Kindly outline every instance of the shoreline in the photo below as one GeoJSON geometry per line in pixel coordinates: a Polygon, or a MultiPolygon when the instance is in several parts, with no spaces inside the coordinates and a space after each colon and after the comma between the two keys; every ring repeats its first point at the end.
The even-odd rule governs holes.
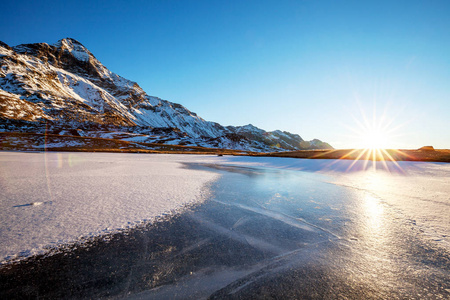
{"type": "Polygon", "coordinates": [[[189,154],[212,155],[252,156],[261,157],[284,157],[310,159],[332,159],[386,161],[408,161],[441,162],[450,163],[450,149],[379,149],[374,151],[367,149],[334,149],[312,150],[301,150],[265,153],[240,150],[198,147],[200,146],[173,145],[150,143],[132,142],[114,139],[63,135],[14,132],[0,132],[0,151],[16,151],[39,152],[47,151],[52,152],[95,152],[128,153],[169,154],[189,154]]]}
{"type": "Polygon", "coordinates": [[[270,153],[265,156],[274,157],[286,157],[312,159],[338,159],[355,160],[390,161],[412,161],[435,162],[443,162],[450,163],[450,149],[437,149],[431,150],[409,149],[383,149],[375,150],[375,156],[372,155],[374,151],[366,149],[335,149],[333,150],[304,150],[275,153],[270,153]]]}

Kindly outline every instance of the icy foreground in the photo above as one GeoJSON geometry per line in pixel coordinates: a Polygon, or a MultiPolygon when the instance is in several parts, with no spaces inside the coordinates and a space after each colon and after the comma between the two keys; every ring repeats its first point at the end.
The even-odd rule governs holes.
{"type": "MultiPolygon", "coordinates": [[[[450,165],[441,163],[402,162],[398,164],[390,163],[385,167],[378,163],[375,169],[364,161],[308,160],[284,158],[223,157],[207,156],[92,153],[24,153],[0,152],[0,254],[1,263],[44,252],[50,247],[135,226],[141,222],[151,221],[160,216],[182,208],[187,204],[199,203],[209,199],[211,182],[222,180],[216,168],[233,167],[245,172],[246,168],[254,170],[286,170],[297,172],[299,176],[291,186],[311,189],[320,188],[317,194],[328,202],[334,197],[343,197],[323,189],[328,185],[359,202],[375,228],[382,218],[383,207],[390,207],[401,212],[403,216],[421,228],[429,238],[446,248],[450,245],[449,185],[450,165]],[[207,169],[187,168],[185,164],[211,167],[207,169]]],[[[265,206],[238,206],[243,209],[266,215],[292,225],[292,217],[285,208],[296,203],[289,199],[268,211],[265,206]],[[277,206],[279,211],[273,211],[277,206]]],[[[242,190],[230,190],[227,194],[237,199],[256,196],[247,194],[244,186],[242,190]]],[[[277,193],[272,196],[277,201],[283,198],[277,193]]],[[[234,199],[217,199],[233,203],[234,199]]],[[[280,184],[287,180],[280,176],[280,184]]],[[[302,198],[294,201],[307,201],[302,198]]],[[[305,189],[305,195],[311,192],[305,189]]],[[[345,199],[336,199],[345,203],[345,199]]]]}
{"type": "Polygon", "coordinates": [[[143,221],[150,221],[155,217],[192,203],[205,200],[205,185],[219,176],[211,172],[184,169],[180,163],[189,159],[200,162],[205,158],[189,156],[114,154],[80,153],[15,153],[1,152],[0,157],[0,183],[2,192],[0,196],[0,261],[42,253],[46,247],[56,246],[62,243],[72,242],[84,237],[94,236],[133,226],[143,221]]]}
{"type": "MultiPolygon", "coordinates": [[[[382,162],[342,160],[310,159],[291,159],[261,158],[254,160],[244,157],[237,157],[232,160],[240,165],[256,166],[268,168],[306,172],[303,176],[305,180],[313,180],[312,174],[307,173],[318,173],[327,176],[321,177],[320,181],[341,187],[360,200],[366,207],[368,215],[373,218],[381,217],[383,205],[389,207],[400,212],[403,217],[415,225],[419,226],[425,234],[448,249],[450,248],[450,163],[412,162],[403,161],[397,162],[382,162]]],[[[314,176],[315,181],[319,180],[314,176]]]]}

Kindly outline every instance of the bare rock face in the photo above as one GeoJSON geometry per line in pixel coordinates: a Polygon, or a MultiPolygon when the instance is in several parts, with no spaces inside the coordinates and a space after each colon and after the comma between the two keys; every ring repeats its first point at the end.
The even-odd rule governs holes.
{"type": "MultiPolygon", "coordinates": [[[[0,123],[0,130],[14,131],[26,130],[38,130],[42,126],[55,132],[70,132],[77,129],[82,129],[86,135],[101,136],[100,131],[116,131],[119,138],[123,138],[123,132],[128,133],[127,137],[139,134],[139,141],[258,151],[279,151],[303,149],[304,141],[299,135],[280,131],[267,132],[252,125],[224,127],[218,123],[205,121],[196,114],[181,105],[155,97],[147,95],[137,83],[126,79],[108,70],[84,45],[72,38],[65,38],[51,45],[45,43],[25,44],[11,47],[0,41],[0,119],[5,121],[0,123]]],[[[308,148],[326,148],[331,146],[318,140],[308,142],[308,148]]]]}

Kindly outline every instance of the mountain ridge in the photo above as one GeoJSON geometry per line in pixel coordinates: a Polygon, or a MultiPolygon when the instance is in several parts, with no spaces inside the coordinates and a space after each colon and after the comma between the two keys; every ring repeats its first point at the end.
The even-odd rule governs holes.
{"type": "Polygon", "coordinates": [[[23,44],[11,47],[0,41],[0,116],[2,120],[0,131],[42,131],[45,123],[45,129],[57,133],[73,129],[81,129],[83,135],[101,137],[106,135],[115,138],[119,136],[121,140],[197,146],[266,152],[307,149],[324,149],[333,147],[317,139],[307,142],[302,139],[300,135],[278,130],[269,132],[251,125],[226,127],[214,122],[206,121],[182,105],[148,95],[136,82],[124,78],[110,71],[81,43],[71,38],[62,39],[51,45],[45,43],[23,44]]]}

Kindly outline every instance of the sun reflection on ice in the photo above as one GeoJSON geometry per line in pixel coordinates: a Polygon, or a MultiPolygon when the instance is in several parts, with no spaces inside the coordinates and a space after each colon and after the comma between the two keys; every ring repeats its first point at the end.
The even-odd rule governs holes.
{"type": "Polygon", "coordinates": [[[356,210],[358,216],[355,220],[355,233],[357,237],[357,242],[353,243],[354,255],[353,259],[366,268],[365,275],[367,279],[372,282],[377,282],[384,286],[395,281],[395,277],[399,272],[396,262],[392,260],[391,254],[396,252],[395,234],[393,232],[394,229],[388,207],[386,207],[383,198],[378,197],[378,191],[383,190],[388,184],[389,176],[393,176],[388,172],[376,171],[370,169],[360,173],[356,176],[352,176],[353,185],[358,199],[356,210]]]}
{"type": "Polygon", "coordinates": [[[366,213],[368,226],[370,230],[376,231],[380,228],[382,224],[383,214],[383,208],[380,204],[378,199],[367,193],[364,199],[364,203],[363,205],[366,213]]]}
{"type": "Polygon", "coordinates": [[[380,231],[383,226],[384,215],[384,211],[383,206],[380,200],[377,196],[377,191],[382,190],[386,187],[387,174],[384,172],[378,172],[374,171],[368,171],[363,178],[360,186],[365,186],[366,192],[365,190],[362,206],[365,214],[368,234],[374,234],[379,235],[380,231]]]}

